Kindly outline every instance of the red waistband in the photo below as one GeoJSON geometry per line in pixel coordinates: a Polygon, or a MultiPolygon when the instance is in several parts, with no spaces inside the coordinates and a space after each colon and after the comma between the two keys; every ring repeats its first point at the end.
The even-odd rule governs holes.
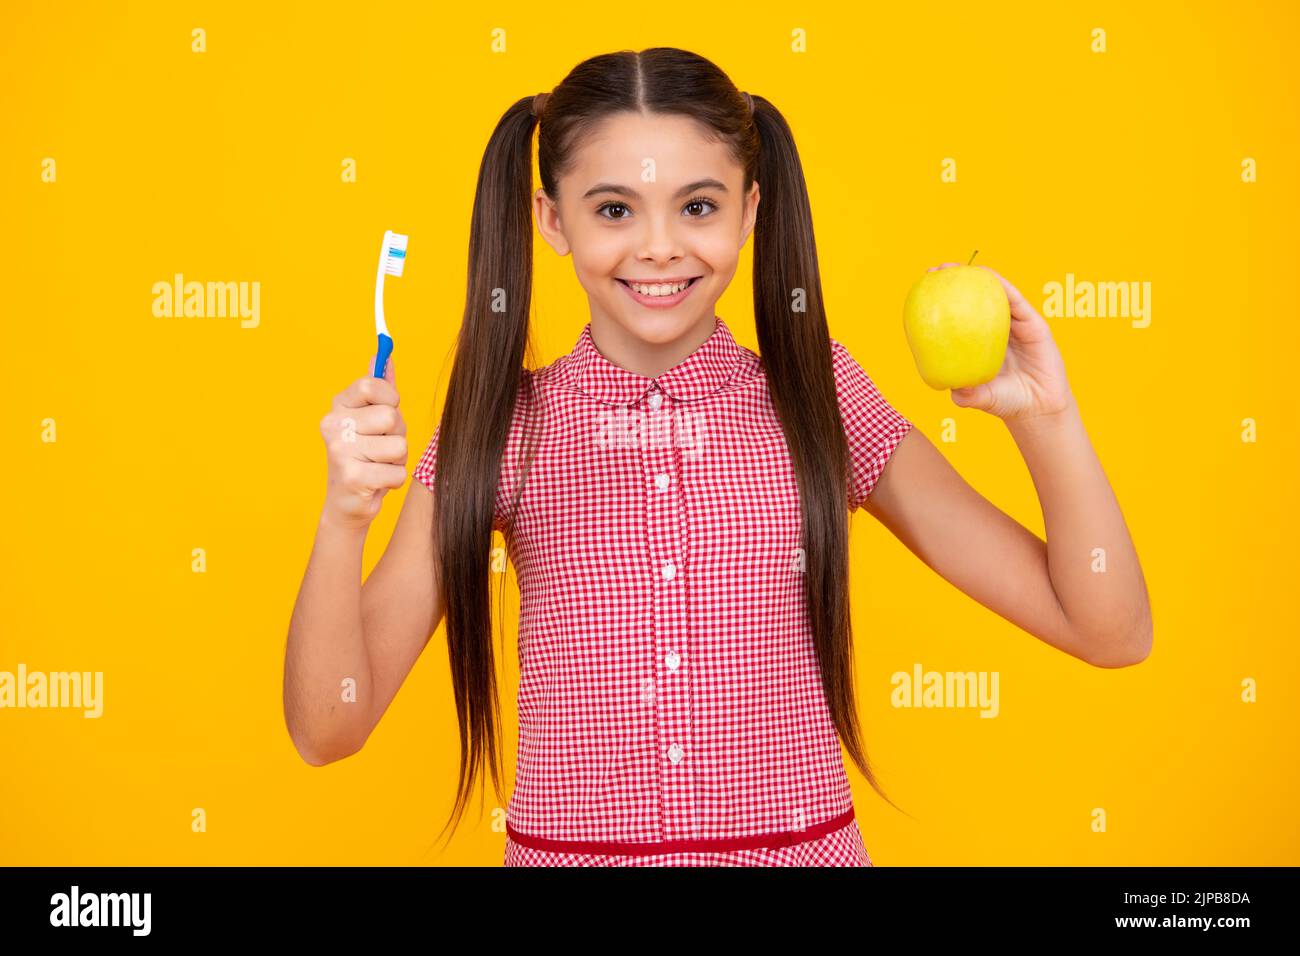
{"type": "Polygon", "coordinates": [[[653,843],[631,843],[559,840],[528,835],[517,831],[507,821],[506,834],[518,844],[540,850],[618,855],[646,855],[681,852],[711,852],[745,849],[788,847],[819,838],[848,824],[854,817],[854,809],[851,805],[847,811],[826,821],[801,830],[752,835],[744,837],[662,841],[653,843]]]}

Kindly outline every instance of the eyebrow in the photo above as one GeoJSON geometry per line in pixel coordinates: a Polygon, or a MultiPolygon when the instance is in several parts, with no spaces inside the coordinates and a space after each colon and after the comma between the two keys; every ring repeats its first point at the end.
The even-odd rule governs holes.
{"type": "MultiPolygon", "coordinates": [[[[636,199],[642,198],[637,192],[629,187],[620,184],[610,183],[598,183],[585,192],[582,197],[584,200],[603,193],[610,193],[636,199]]],[[[697,190],[710,189],[727,192],[726,186],[721,182],[712,178],[705,178],[685,185],[674,194],[674,198],[680,197],[697,190]]]]}

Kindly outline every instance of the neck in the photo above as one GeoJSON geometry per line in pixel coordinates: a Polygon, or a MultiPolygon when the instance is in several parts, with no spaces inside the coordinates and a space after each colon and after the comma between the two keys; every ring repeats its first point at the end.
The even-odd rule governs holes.
{"type": "Polygon", "coordinates": [[[598,351],[615,365],[648,378],[654,378],[679,364],[703,344],[717,328],[717,316],[711,312],[675,338],[662,341],[650,341],[633,335],[623,326],[608,319],[594,316],[591,321],[591,339],[598,351]]]}

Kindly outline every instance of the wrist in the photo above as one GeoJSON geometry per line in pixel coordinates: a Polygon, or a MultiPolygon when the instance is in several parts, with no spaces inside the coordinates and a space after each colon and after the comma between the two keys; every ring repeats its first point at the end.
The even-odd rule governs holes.
{"type": "Polygon", "coordinates": [[[1072,393],[1067,396],[1066,404],[1058,410],[1004,419],[1005,424],[1014,437],[1031,437],[1063,431],[1081,422],[1079,408],[1072,393]]]}
{"type": "Polygon", "coordinates": [[[364,539],[368,531],[369,521],[346,517],[338,514],[327,505],[322,511],[318,524],[318,533],[324,532],[336,536],[364,539]]]}

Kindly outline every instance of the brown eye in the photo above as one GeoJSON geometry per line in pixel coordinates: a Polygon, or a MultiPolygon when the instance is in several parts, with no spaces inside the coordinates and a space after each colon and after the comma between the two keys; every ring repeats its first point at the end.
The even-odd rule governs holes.
{"type": "MultiPolygon", "coordinates": [[[[596,210],[598,214],[602,214],[606,209],[618,208],[626,210],[628,207],[624,204],[617,202],[608,202],[603,204],[596,210]]],[[[622,215],[617,216],[604,216],[604,218],[611,219],[616,221],[626,217],[622,215]]]]}
{"type": "MultiPolygon", "coordinates": [[[[708,212],[716,211],[719,208],[717,203],[706,197],[695,197],[689,200],[684,208],[689,209],[692,207],[701,206],[708,207],[708,212]]],[[[690,218],[702,218],[709,213],[707,212],[701,215],[697,215],[687,216],[690,218]]]]}

